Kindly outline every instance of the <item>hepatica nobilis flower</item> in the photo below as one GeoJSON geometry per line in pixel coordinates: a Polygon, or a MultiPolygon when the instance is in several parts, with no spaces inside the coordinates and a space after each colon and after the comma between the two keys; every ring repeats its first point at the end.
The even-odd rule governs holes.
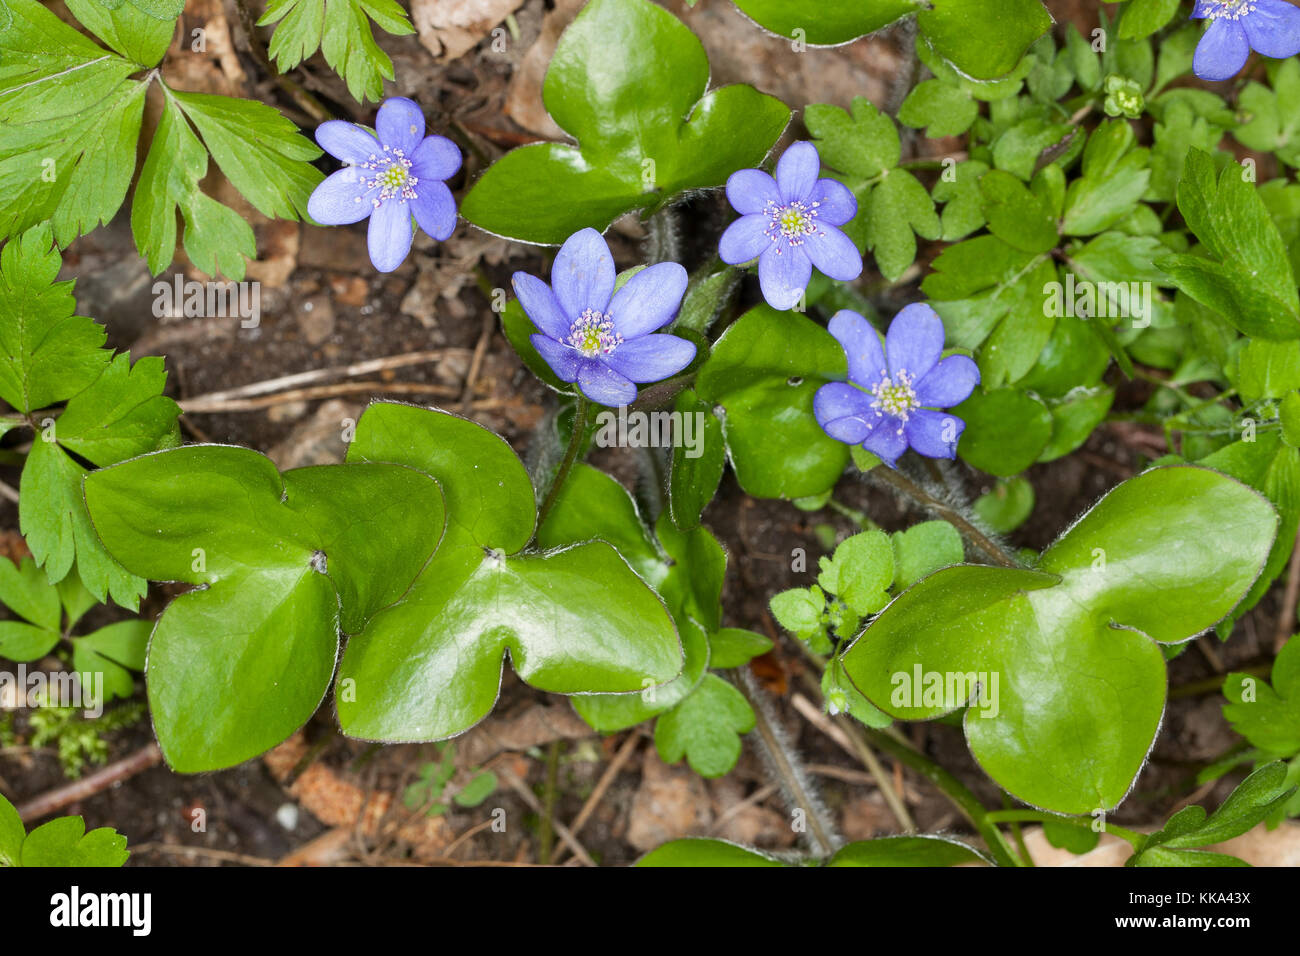
{"type": "Polygon", "coordinates": [[[872,324],[855,312],[843,309],[832,318],[828,329],[847,353],[849,382],[824,384],[814,396],[814,414],[827,435],[849,444],[860,444],[892,466],[909,446],[928,458],[953,458],[965,422],[944,410],[967,399],[981,378],[974,360],[961,354],[940,359],[944,341],[943,322],[930,306],[918,303],[907,306],[896,316],[887,333],[884,349],[872,324]]]}
{"type": "Polygon", "coordinates": [[[720,240],[719,256],[727,264],[739,265],[757,258],[761,291],[768,305],[786,311],[798,303],[810,280],[813,266],[832,279],[848,281],[861,275],[863,261],[852,241],[837,227],[848,223],[857,212],[856,200],[848,188],[834,179],[819,178],[821,163],[816,147],[801,141],[790,146],[778,161],[775,178],[758,169],[741,169],[729,177],[726,187],[728,201],[742,216],[727,228],[720,240]]]}
{"type": "Polygon", "coordinates": [[[687,340],[656,331],[672,321],[678,311],[687,285],[687,271],[677,263],[658,263],[635,273],[617,292],[614,260],[602,235],[589,227],[569,236],[559,251],[552,266],[551,285],[523,272],[514,273],[512,284],[524,310],[539,331],[529,339],[560,380],[577,383],[584,396],[598,403],[617,407],[633,401],[637,393],[636,384],[658,382],[684,369],[695,358],[696,346],[687,340]]]}
{"type": "Polygon", "coordinates": [[[458,148],[449,139],[437,135],[425,136],[424,115],[416,103],[404,97],[388,98],[377,112],[375,134],[359,125],[333,119],[321,125],[315,134],[319,145],[346,165],[323,181],[309,197],[308,212],[313,219],[325,225],[352,224],[369,216],[368,251],[375,269],[389,273],[398,267],[409,252],[413,238],[412,215],[419,227],[435,239],[446,240],[455,229],[457,214],[455,201],[445,182],[460,168],[462,159],[458,148]]]}
{"type": "Polygon", "coordinates": [[[1252,49],[1265,56],[1282,59],[1300,53],[1300,9],[1282,0],[1196,0],[1191,18],[1211,20],[1195,51],[1193,69],[1198,78],[1217,81],[1228,79],[1240,71],[1245,64],[1252,49]]]}

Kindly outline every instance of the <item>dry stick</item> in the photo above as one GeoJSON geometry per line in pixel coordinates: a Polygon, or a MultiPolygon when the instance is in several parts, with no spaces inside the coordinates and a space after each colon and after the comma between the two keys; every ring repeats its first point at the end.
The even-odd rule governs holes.
{"type": "Polygon", "coordinates": [[[792,808],[802,810],[807,818],[815,852],[828,859],[838,848],[840,842],[834,832],[829,820],[823,819],[823,809],[819,799],[808,789],[806,776],[797,759],[785,744],[780,733],[769,720],[769,703],[753,675],[747,670],[737,672],[731,682],[747,700],[755,715],[755,729],[760,747],[781,785],[792,808]]]}
{"type": "Polygon", "coordinates": [[[963,536],[982,552],[995,564],[1006,567],[1019,568],[1020,564],[958,511],[942,501],[932,496],[921,487],[898,471],[887,466],[878,466],[869,472],[870,476],[890,485],[929,509],[939,514],[956,527],[963,536]]]}
{"type": "MultiPolygon", "coordinates": [[[[641,732],[637,730],[630,733],[601,776],[592,792],[578,814],[570,825],[570,830],[575,836],[579,834],[603,799],[605,794],[635,751],[641,738],[641,732]]],[[[563,861],[569,847],[560,847],[553,862],[557,865],[563,861]]]]}
{"type": "Polygon", "coordinates": [[[272,867],[277,864],[274,860],[241,853],[210,848],[158,843],[145,843],[132,846],[129,848],[133,854],[156,853],[204,857],[225,862],[233,862],[255,867],[272,867]]]}
{"type": "Polygon", "coordinates": [[[5,498],[16,504],[19,500],[19,493],[6,483],[0,481],[0,496],[5,498]]]}
{"type": "Polygon", "coordinates": [[[1298,529],[1296,540],[1289,563],[1285,588],[1282,600],[1282,607],[1274,636],[1274,653],[1279,652],[1295,630],[1297,603],[1300,599],[1300,529],[1298,529]]]}
{"type": "MultiPolygon", "coordinates": [[[[544,816],[545,811],[540,801],[520,778],[507,768],[498,765],[494,770],[524,801],[538,816],[544,816]]],[[[552,825],[555,833],[570,849],[578,860],[587,866],[596,866],[595,861],[567,827],[557,821],[553,821],[552,825]]]]}
{"type": "Polygon", "coordinates": [[[436,361],[452,354],[470,351],[462,348],[445,348],[390,356],[353,363],[345,366],[336,366],[285,375],[225,390],[209,393],[180,401],[182,408],[187,411],[201,411],[208,404],[278,392],[294,387],[307,385],[333,378],[352,378],[385,370],[436,361]]]}
{"type": "Polygon", "coordinates": [[[443,856],[449,858],[455,850],[482,831],[491,827],[497,822],[493,816],[473,826],[456,837],[443,851],[443,856]]]}
{"type": "Polygon", "coordinates": [[[162,755],[156,743],[150,743],[134,753],[88,776],[62,787],[47,792],[17,807],[20,817],[25,823],[52,814],[74,803],[90,798],[114,785],[162,762],[162,755]]]}
{"type": "Polygon", "coordinates": [[[461,402],[462,414],[468,415],[471,409],[473,390],[477,382],[478,376],[495,328],[495,313],[489,311],[484,314],[479,338],[474,349],[469,367],[464,381],[461,402]]]}
{"type": "Polygon", "coordinates": [[[871,774],[888,807],[906,833],[916,833],[917,827],[900,795],[890,783],[883,767],[870,747],[855,732],[856,728],[848,721],[828,717],[804,695],[797,693],[791,698],[795,709],[848,753],[863,763],[871,774]]]}
{"type": "MultiPolygon", "coordinates": [[[[182,410],[188,413],[206,413],[252,411],[297,401],[308,401],[354,394],[371,394],[380,393],[429,395],[448,398],[457,396],[460,390],[443,384],[363,381],[359,382],[345,382],[329,385],[315,386],[247,399],[234,399],[222,402],[209,402],[198,408],[187,407],[187,402],[181,402],[182,410]]],[[[474,403],[473,407],[491,407],[497,403],[489,401],[474,403]]]]}
{"type": "Polygon", "coordinates": [[[780,788],[777,784],[767,784],[754,792],[739,802],[734,804],[725,810],[712,824],[709,830],[711,834],[717,833],[727,822],[751,806],[755,806],[778,792],[780,788]]]}

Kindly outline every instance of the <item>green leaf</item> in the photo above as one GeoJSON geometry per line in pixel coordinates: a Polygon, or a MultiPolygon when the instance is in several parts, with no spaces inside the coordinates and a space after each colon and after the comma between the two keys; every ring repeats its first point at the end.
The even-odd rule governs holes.
{"type": "Polygon", "coordinates": [[[740,737],[752,730],[755,724],[754,712],[744,697],[735,687],[713,674],[706,674],[689,696],[657,721],[654,736],[659,755],[667,763],[676,763],[684,757],[695,772],[707,778],[722,776],[731,770],[740,756],[741,748],[740,737]]]}
{"type": "Polygon", "coordinates": [[[835,867],[948,867],[960,864],[977,863],[985,864],[989,862],[983,855],[960,842],[939,836],[922,835],[918,836],[893,836],[845,844],[825,865],[835,867]]]}
{"type": "Polygon", "coordinates": [[[819,494],[833,486],[849,461],[848,447],[824,434],[813,414],[813,395],[823,383],[846,376],[847,366],[842,348],[826,330],[803,315],[759,306],[744,314],[723,333],[697,376],[696,391],[703,402],[723,408],[722,431],[732,465],[742,489],[755,497],[794,498],[819,494]]]}
{"type": "Polygon", "coordinates": [[[959,135],[965,132],[975,120],[979,112],[978,102],[965,90],[958,86],[938,79],[929,79],[918,84],[908,95],[899,109],[898,118],[900,122],[915,128],[927,127],[926,138],[934,139],[959,135]]]}
{"type": "Polygon", "coordinates": [[[1060,400],[1049,405],[1052,418],[1052,437],[1039,456],[1038,461],[1047,462],[1063,457],[1080,447],[1104,419],[1110,410],[1114,397],[1114,389],[1107,387],[1080,387],[1060,400]]]}
{"type": "Polygon", "coordinates": [[[817,632],[821,629],[823,616],[826,609],[825,597],[820,591],[807,588],[793,588],[776,594],[770,599],[769,606],[775,620],[784,628],[801,637],[817,632]]]}
{"type": "Polygon", "coordinates": [[[918,10],[919,4],[914,0],[805,0],[735,0],[737,7],[755,22],[772,32],[789,38],[802,40],[812,45],[836,46],[876,31],[901,18],[918,10]]]}
{"type": "Polygon", "coordinates": [[[176,20],[181,11],[183,0],[176,0],[176,13],[159,17],[148,13],[142,4],[118,2],[114,4],[103,0],[68,0],[68,7],[79,21],[116,51],[144,68],[152,68],[158,65],[167,51],[176,29],[176,20]]]}
{"type": "Polygon", "coordinates": [[[978,80],[993,79],[1009,72],[1018,64],[1030,44],[1050,28],[1053,19],[1038,0],[931,0],[931,8],[918,13],[917,22],[922,36],[937,53],[954,64],[964,73],[978,80]]]}
{"type": "Polygon", "coordinates": [[[208,170],[208,153],[190,127],[175,97],[169,97],[141,172],[135,193],[130,220],[137,247],[154,275],[166,268],[174,257],[177,234],[176,214],[179,210],[185,222],[183,242],[186,253],[200,270],[213,277],[220,271],[234,280],[243,280],[246,258],[256,257],[256,244],[251,227],[239,214],[203,193],[198,186],[208,170]]]}
{"type": "Polygon", "coordinates": [[[1023,801],[1061,813],[1084,814],[1114,808],[1127,793],[1152,744],[1164,709],[1167,674],[1159,643],[1181,643],[1211,626],[1234,607],[1258,576],[1273,541],[1278,517],[1264,498],[1236,481],[1207,469],[1177,466],[1153,469],[1116,487],[1043,554],[1037,571],[962,565],[933,573],[900,596],[867,627],[841,658],[851,680],[878,708],[899,719],[932,719],[970,703],[963,723],[973,755],[998,784],[1023,801]]]}
{"type": "Polygon", "coordinates": [[[822,589],[835,595],[862,617],[880,610],[888,601],[887,593],[895,578],[894,554],[890,538],[878,529],[858,533],[846,539],[838,545],[832,557],[822,559],[818,582],[822,589]]]}
{"type": "Polygon", "coordinates": [[[1278,342],[1265,339],[1250,339],[1241,350],[1235,383],[1244,401],[1252,404],[1262,399],[1277,399],[1300,387],[1300,339],[1278,342]]]}
{"type": "Polygon", "coordinates": [[[692,415],[703,426],[693,430],[698,442],[693,447],[681,442],[673,446],[669,470],[667,510],[675,526],[684,531],[698,526],[703,511],[714,498],[725,467],[726,449],[721,423],[709,404],[699,399],[694,390],[686,389],[676,398],[675,411],[683,416],[692,415]]]}
{"type": "Polygon", "coordinates": [[[55,282],[62,260],[53,245],[50,226],[37,226],[6,244],[0,252],[0,343],[0,397],[20,412],[31,412],[65,400],[87,387],[98,377],[112,355],[101,348],[107,335],[92,319],[74,315],[76,305],[72,295],[72,282],[55,282]]]}
{"type": "Polygon", "coordinates": [[[25,558],[16,567],[9,559],[0,557],[0,602],[26,621],[0,621],[0,657],[18,661],[36,660],[48,653],[56,646],[61,636],[61,607],[57,590],[50,586],[44,575],[31,558],[25,558]]]}
{"type": "Polygon", "coordinates": [[[1252,81],[1242,90],[1238,102],[1239,108],[1244,115],[1244,121],[1232,127],[1232,135],[1242,144],[1250,149],[1266,153],[1274,153],[1284,162],[1293,167],[1300,166],[1300,64],[1291,58],[1270,65],[1271,87],[1252,81]]]}
{"type": "Polygon", "coordinates": [[[1169,819],[1162,829],[1148,836],[1126,865],[1139,866],[1247,865],[1240,860],[1223,854],[1199,852],[1195,848],[1221,843],[1246,832],[1269,816],[1273,809],[1290,797],[1295,788],[1285,789],[1286,766],[1278,760],[1259,768],[1249,775],[1208,818],[1205,809],[1196,805],[1185,807],[1169,819]]]}
{"type": "Polygon", "coordinates": [[[1118,37],[1123,40],[1141,39],[1156,33],[1172,20],[1180,5],[1180,0],[1130,0],[1123,9],[1118,26],[1118,37]]]}
{"type": "Polygon", "coordinates": [[[1120,119],[1104,120],[1091,135],[1084,152],[1080,177],[1071,183],[1066,195],[1062,232],[1069,235],[1091,235],[1111,228],[1135,209],[1138,202],[1147,190],[1150,179],[1149,154],[1145,148],[1135,147],[1135,136],[1127,121],[1120,119]]]}
{"type": "Polygon", "coordinates": [[[941,233],[941,226],[930,195],[915,177],[905,170],[893,169],[869,194],[862,213],[866,220],[865,235],[867,246],[873,252],[882,275],[891,281],[898,279],[913,262],[916,255],[916,242],[914,233],[928,239],[938,239],[941,233]]]}
{"type": "Polygon", "coordinates": [[[1035,496],[1032,484],[1024,478],[1019,476],[999,481],[992,490],[980,496],[973,505],[976,516],[993,531],[1000,534],[1010,533],[1026,521],[1034,508],[1035,496]]]}
{"type": "Polygon", "coordinates": [[[958,452],[965,461],[974,467],[993,475],[1004,477],[1018,474],[1037,461],[1052,438],[1053,424],[1051,413],[1043,403],[1024,392],[1006,388],[987,392],[977,391],[965,402],[953,409],[953,413],[965,421],[967,426],[958,443],[958,452]]]}
{"type": "Polygon", "coordinates": [[[849,112],[829,104],[811,104],[805,108],[804,121],[813,138],[823,162],[827,166],[854,177],[871,179],[896,166],[901,158],[901,145],[897,130],[892,119],[864,97],[853,97],[849,112]]]}
{"type": "Polygon", "coordinates": [[[308,197],[324,176],[309,163],[322,155],[321,150],[298,132],[296,126],[275,109],[260,102],[210,94],[173,92],[172,96],[202,137],[205,145],[225,176],[258,211],[270,218],[305,219],[308,197]]]}
{"type": "Polygon", "coordinates": [[[437,478],[447,499],[447,530],[433,559],[399,601],[378,614],[349,643],[340,667],[339,724],[348,735],[381,740],[432,740],[459,734],[485,716],[495,703],[507,650],[518,677],[536,688],[555,693],[627,693],[666,683],[682,672],[683,654],[672,620],[662,601],[633,571],[612,545],[596,541],[548,552],[523,551],[534,533],[534,491],[522,464],[505,442],[480,426],[450,414],[382,402],[365,411],[348,454],[349,461],[389,461],[419,469],[437,478]]]}
{"type": "Polygon", "coordinates": [[[398,465],[357,464],[301,468],[280,475],[268,459],[249,450],[223,446],[191,446],[137,458],[92,473],[85,481],[86,502],[105,547],[130,571],[145,578],[203,585],[174,599],[159,620],[150,644],[147,675],[151,710],[163,755],[179,771],[209,770],[234,765],[278,744],[311,716],[327,691],[338,649],[340,623],[355,630],[382,607],[402,595],[428,559],[443,526],[442,496],[429,476],[398,465]]]}
{"type": "Polygon", "coordinates": [[[1208,255],[1180,254],[1164,257],[1155,263],[1172,277],[1176,285],[1195,300],[1216,311],[1247,335],[1276,340],[1300,338],[1300,300],[1285,246],[1260,197],[1233,163],[1225,167],[1216,186],[1213,159],[1195,148],[1188,155],[1184,175],[1178,187],[1178,208],[1208,255]]]}
{"type": "Polygon", "coordinates": [[[1252,746],[1272,756],[1289,758],[1300,752],[1300,640],[1290,640],[1282,647],[1273,664],[1270,683],[1249,674],[1230,673],[1224,683],[1223,692],[1228,702],[1223,708],[1223,714],[1235,731],[1247,739],[1252,746]]]}
{"type": "Polygon", "coordinates": [[[662,8],[644,0],[590,0],[561,37],[542,86],[545,106],[557,123],[577,140],[578,147],[551,143],[524,146],[507,154],[489,168],[464,198],[461,214],[488,232],[526,241],[557,244],[582,227],[604,228],[625,211],[662,206],[684,191],[718,187],[736,170],[759,165],[789,122],[789,110],[779,101],[740,84],[705,92],[709,69],[703,46],[688,28],[662,8]]]}
{"type": "Polygon", "coordinates": [[[640,858],[635,865],[639,867],[780,867],[785,865],[781,861],[763,854],[725,841],[699,838],[686,838],[665,843],[640,858]]]}
{"type": "Polygon", "coordinates": [[[415,32],[404,9],[393,0],[271,0],[257,26],[276,25],[268,47],[268,53],[281,73],[287,73],[321,49],[329,66],[345,80],[353,99],[379,101],[383,95],[383,81],[396,78],[391,60],[375,41],[370,20],[391,35],[404,36],[415,32]]]}
{"type": "Polygon", "coordinates": [[[130,697],[134,690],[134,681],[131,672],[144,672],[146,651],[153,625],[153,621],[133,619],[106,626],[86,635],[73,638],[73,668],[80,673],[102,674],[104,701],[130,697]]]}
{"type": "Polygon", "coordinates": [[[756,657],[762,656],[772,650],[773,645],[771,639],[748,630],[736,628],[722,628],[709,635],[710,653],[710,667],[717,669],[726,669],[740,667],[756,657]]]}
{"type": "Polygon", "coordinates": [[[24,826],[15,808],[4,796],[0,794],[0,867],[15,867],[21,865],[21,847],[26,835],[24,826]]]}
{"type": "Polygon", "coordinates": [[[917,524],[903,532],[896,532],[891,537],[893,547],[895,573],[893,587],[901,591],[927,575],[943,567],[961,563],[964,557],[964,549],[961,537],[955,528],[945,521],[928,521],[917,524]]]}
{"type": "Polygon", "coordinates": [[[51,584],[61,581],[75,565],[82,585],[101,602],[109,595],[122,606],[134,609],[146,590],[145,580],[124,570],[101,546],[85,508],[81,483],[88,472],[82,462],[101,467],[179,443],[178,405],[162,394],[166,378],[162,357],[143,357],[132,367],[128,353],[120,353],[91,385],[71,399],[57,422],[43,428],[33,445],[20,484],[19,523],[36,560],[44,566],[51,584]]]}
{"type": "Polygon", "coordinates": [[[977,161],[964,161],[946,170],[932,190],[932,196],[936,203],[945,203],[941,216],[941,240],[952,242],[963,238],[984,225],[983,196],[979,183],[981,178],[988,169],[987,164],[977,161]]]}
{"type": "Polygon", "coordinates": [[[460,790],[454,795],[453,800],[457,805],[467,808],[477,807],[497,790],[498,782],[496,775],[489,770],[474,777],[460,790]]]}
{"type": "Polygon", "coordinates": [[[86,832],[84,820],[77,815],[52,820],[33,830],[22,844],[21,865],[25,867],[121,867],[129,857],[126,837],[107,827],[86,832]]]}
{"type": "Polygon", "coordinates": [[[980,188],[984,198],[983,214],[991,232],[1016,249],[1035,254],[1049,251],[1056,246],[1058,239],[1055,217],[1051,209],[1028,189],[1017,177],[1000,170],[994,170],[985,174],[980,181],[980,188]]]}

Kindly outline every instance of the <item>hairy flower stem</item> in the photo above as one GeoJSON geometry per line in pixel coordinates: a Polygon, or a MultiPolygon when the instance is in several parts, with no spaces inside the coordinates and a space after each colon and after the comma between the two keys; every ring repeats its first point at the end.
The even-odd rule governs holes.
{"type": "Polygon", "coordinates": [[[807,835],[812,849],[819,857],[830,858],[842,843],[808,774],[785,732],[776,724],[770,700],[748,668],[739,670],[731,681],[748,701],[755,714],[755,737],[764,760],[780,787],[792,812],[801,811],[807,822],[807,835]]]}
{"type": "Polygon", "coordinates": [[[987,557],[994,564],[1011,568],[1020,568],[1019,562],[957,510],[947,503],[933,496],[915,482],[895,469],[881,465],[873,469],[869,474],[906,495],[927,509],[954,525],[964,538],[987,557]]]}
{"type": "Polygon", "coordinates": [[[680,233],[676,211],[670,206],[663,206],[654,212],[647,221],[648,238],[646,252],[647,266],[663,262],[678,262],[681,254],[680,233]]]}
{"type": "Polygon", "coordinates": [[[582,448],[591,402],[579,392],[573,419],[573,429],[567,449],[558,471],[539,510],[536,528],[540,529],[554,504],[569,473],[579,457],[582,448]]]}

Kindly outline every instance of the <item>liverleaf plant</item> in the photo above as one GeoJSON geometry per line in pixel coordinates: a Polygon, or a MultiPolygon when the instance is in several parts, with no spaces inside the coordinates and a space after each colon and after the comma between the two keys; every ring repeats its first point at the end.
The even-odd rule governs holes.
{"type": "Polygon", "coordinates": [[[745,85],[726,86],[705,93],[710,69],[704,48],[692,32],[666,10],[646,0],[590,0],[561,37],[545,77],[542,100],[557,124],[577,140],[577,146],[554,143],[532,144],[513,150],[492,165],[464,198],[462,213],[470,222],[489,232],[528,242],[557,244],[586,226],[603,231],[617,216],[632,210],[657,210],[685,191],[721,186],[734,171],[760,163],[790,120],[786,105],[745,85]]]}
{"type": "Polygon", "coordinates": [[[1232,479],[1204,468],[1172,466],[1153,469],[1116,487],[1047,550],[1032,569],[959,566],[943,569],[919,581],[882,611],[841,657],[847,677],[879,710],[899,719],[932,719],[957,710],[978,694],[981,706],[968,708],[963,725],[974,757],[1000,786],[1027,803],[1060,813],[1083,814],[1113,809],[1127,794],[1150,749],[1164,710],[1166,690],[1165,658],[1160,645],[1183,642],[1212,626],[1240,601],[1260,573],[1276,532],[1277,514],[1262,496],[1232,479]],[[952,698],[921,696],[920,678],[926,673],[963,674],[979,681],[952,698]]]}
{"type": "Polygon", "coordinates": [[[380,402],[363,413],[348,453],[348,462],[394,462],[424,471],[439,481],[447,504],[447,526],[433,559],[399,600],[376,615],[349,642],[340,667],[340,680],[350,691],[338,696],[339,724],[349,736],[388,741],[436,740],[463,732],[491,712],[499,690],[504,657],[508,653],[517,676],[537,689],[564,694],[629,693],[671,681],[683,671],[683,650],[671,617],[662,600],[636,574],[612,544],[596,540],[548,551],[529,550],[537,522],[534,489],[523,464],[502,439],[478,425],[445,412],[380,402]]]}
{"type": "Polygon", "coordinates": [[[281,474],[267,458],[248,449],[201,444],[147,455],[91,474],[85,484],[86,502],[100,537],[117,560],[143,578],[194,585],[164,610],[150,640],[146,674],[151,712],[162,752],[174,770],[197,771],[225,768],[255,756],[284,740],[316,711],[333,677],[341,632],[358,633],[375,612],[398,598],[428,560],[443,528],[442,492],[428,475],[397,465],[329,465],[295,469],[281,474]]]}
{"type": "Polygon", "coordinates": [[[0,794],[0,868],[13,867],[97,867],[114,868],[123,866],[129,857],[126,837],[107,826],[86,832],[84,819],[77,815],[51,820],[27,833],[17,810],[0,794]]]}

